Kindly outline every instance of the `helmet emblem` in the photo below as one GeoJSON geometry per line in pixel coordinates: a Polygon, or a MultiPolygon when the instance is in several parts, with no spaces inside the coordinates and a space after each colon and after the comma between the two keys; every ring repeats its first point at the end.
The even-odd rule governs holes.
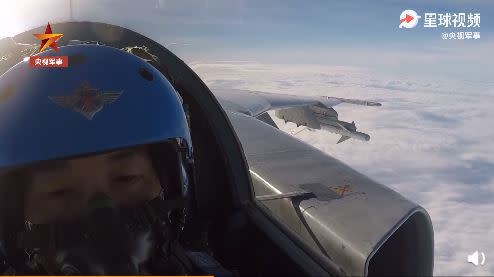
{"type": "Polygon", "coordinates": [[[55,103],[65,108],[68,108],[80,113],[84,116],[89,120],[91,120],[97,112],[101,111],[105,105],[111,104],[117,100],[121,95],[124,91],[117,92],[111,91],[105,92],[101,90],[95,88],[91,88],[87,82],[83,82],[71,95],[63,96],[49,96],[48,98],[55,103]]]}

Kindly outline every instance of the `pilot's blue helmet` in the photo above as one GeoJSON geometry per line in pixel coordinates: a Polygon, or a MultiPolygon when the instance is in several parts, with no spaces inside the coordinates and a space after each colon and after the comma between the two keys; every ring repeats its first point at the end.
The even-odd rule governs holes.
{"type": "Polygon", "coordinates": [[[148,62],[128,52],[115,48],[99,45],[74,45],[61,47],[56,53],[52,50],[40,53],[37,57],[42,58],[46,56],[68,56],[69,64],[67,68],[33,68],[27,60],[22,61],[0,76],[0,170],[21,167],[39,162],[57,159],[65,159],[117,150],[134,146],[147,145],[156,146],[154,152],[155,168],[169,165],[171,161],[160,161],[160,155],[169,159],[174,157],[166,154],[166,149],[175,149],[177,161],[175,165],[177,175],[174,193],[180,197],[186,196],[191,178],[192,144],[186,113],[184,109],[181,97],[166,78],[148,62]]]}
{"type": "MultiPolygon", "coordinates": [[[[17,64],[0,76],[0,175],[22,174],[23,169],[45,161],[74,158],[145,145],[149,151],[153,166],[162,185],[161,194],[151,201],[144,203],[146,209],[137,208],[128,214],[125,232],[133,230],[133,234],[158,222],[164,224],[152,225],[153,230],[161,230],[167,226],[181,233],[184,226],[188,208],[193,162],[192,144],[188,121],[188,115],[182,98],[162,73],[146,60],[126,51],[107,46],[81,44],[60,47],[58,51],[45,51],[30,59],[42,59],[47,56],[49,63],[56,63],[56,56],[68,56],[68,68],[36,68],[27,59],[17,64]],[[147,216],[134,220],[142,211],[147,216]],[[143,218],[156,218],[147,223],[143,218]]],[[[38,245],[18,245],[19,241],[30,244],[22,237],[36,236],[33,228],[44,228],[43,224],[35,226],[24,217],[22,205],[23,184],[7,177],[0,185],[0,263],[5,262],[4,256],[11,256],[6,259],[24,265],[26,249],[37,250],[38,245]]],[[[71,226],[46,225],[51,229],[41,229],[63,235],[65,230],[71,226]]],[[[102,209],[100,203],[89,208],[90,213],[100,216],[95,210],[102,209]]],[[[60,241],[57,236],[46,249],[53,249],[60,241]]],[[[85,231],[81,231],[78,238],[84,239],[85,231]]],[[[35,242],[43,244],[43,235],[35,242]]],[[[114,209],[111,204],[102,208],[114,209]]]]}
{"type": "Polygon", "coordinates": [[[127,52],[115,48],[98,45],[74,45],[59,48],[58,52],[46,51],[37,56],[68,56],[69,64],[68,68],[34,68],[25,60],[14,66],[0,77],[0,168],[29,164],[39,161],[71,157],[174,139],[178,140],[187,150],[187,155],[191,155],[192,145],[189,129],[181,98],[166,78],[148,62],[127,52]]]}

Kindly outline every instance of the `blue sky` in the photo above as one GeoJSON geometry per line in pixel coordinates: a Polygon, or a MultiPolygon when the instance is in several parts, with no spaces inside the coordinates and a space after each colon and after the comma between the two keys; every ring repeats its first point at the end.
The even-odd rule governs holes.
{"type": "MultiPolygon", "coordinates": [[[[251,0],[211,0],[189,1],[167,0],[122,1],[112,0],[73,0],[74,19],[102,21],[130,27],[163,43],[179,42],[187,46],[177,45],[171,49],[188,62],[210,60],[248,60],[292,64],[322,64],[358,66],[405,75],[410,74],[431,77],[437,76],[478,81],[490,81],[494,58],[489,54],[494,45],[494,1],[485,0],[395,1],[390,0],[374,1],[351,0],[347,1],[251,0]],[[414,29],[398,29],[399,15],[403,9],[414,9],[420,16],[425,12],[481,12],[481,27],[476,31],[481,31],[481,39],[465,41],[443,41],[440,36],[441,32],[453,30],[441,28],[434,29],[424,28],[422,22],[414,29]]],[[[20,31],[24,28],[42,25],[47,21],[61,21],[69,18],[68,0],[21,0],[8,5],[14,10],[12,18],[4,18],[2,23],[20,31]],[[25,10],[26,5],[33,8],[25,10]]]]}
{"type": "MultiPolygon", "coordinates": [[[[161,14],[172,17],[180,14],[185,16],[196,17],[191,23],[179,22],[182,28],[176,29],[177,34],[182,32],[197,36],[221,41],[228,45],[243,48],[255,42],[266,47],[306,46],[314,45],[349,46],[360,48],[363,44],[385,46],[390,42],[401,44],[405,46],[417,39],[430,39],[436,37],[434,33],[422,28],[415,29],[408,32],[397,32],[398,18],[403,9],[414,9],[420,14],[427,11],[440,12],[474,12],[493,13],[494,3],[467,1],[462,2],[448,1],[437,1],[430,3],[415,1],[239,1],[201,1],[203,5],[199,5],[194,12],[190,12],[194,5],[171,5],[165,1],[160,1],[161,14]],[[203,24],[206,20],[211,24],[203,24]]],[[[489,15],[485,14],[482,18],[482,30],[492,32],[493,21],[489,15]]]]}
{"type": "Polygon", "coordinates": [[[386,1],[235,1],[217,0],[185,2],[163,0],[150,2],[145,5],[131,3],[127,5],[140,13],[130,23],[127,18],[121,21],[163,42],[176,40],[192,44],[187,47],[173,49],[187,60],[222,59],[247,60],[293,64],[302,63],[310,63],[360,66],[397,73],[407,68],[417,75],[438,75],[443,77],[464,78],[471,80],[488,80],[491,76],[486,73],[492,67],[494,59],[487,54],[494,45],[494,1],[386,1]],[[425,12],[481,12],[481,29],[481,39],[466,41],[443,41],[440,37],[441,32],[449,32],[453,29],[425,29],[421,23],[414,29],[398,29],[399,15],[403,9],[415,9],[421,16],[425,12]],[[389,63],[397,58],[395,65],[389,63]]]}

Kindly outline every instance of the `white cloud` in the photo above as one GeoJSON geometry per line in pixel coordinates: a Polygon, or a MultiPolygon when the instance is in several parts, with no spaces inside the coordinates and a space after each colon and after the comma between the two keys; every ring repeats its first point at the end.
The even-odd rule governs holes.
{"type": "MultiPolygon", "coordinates": [[[[335,107],[341,120],[350,121],[354,120],[360,130],[371,134],[371,140],[367,142],[349,140],[341,144],[335,144],[338,139],[336,135],[322,131],[301,131],[296,136],[346,163],[372,178],[394,189],[427,209],[432,219],[435,232],[435,275],[494,275],[494,262],[490,259],[494,246],[494,149],[493,145],[494,131],[490,126],[494,126],[494,92],[490,83],[480,83],[451,80],[430,80],[406,78],[381,74],[360,68],[313,65],[284,65],[253,63],[220,62],[214,63],[192,64],[193,68],[210,87],[246,89],[292,94],[321,95],[376,100],[383,103],[382,108],[343,105],[335,107]],[[466,262],[466,256],[476,250],[486,252],[487,262],[483,267],[476,267],[466,262]]],[[[287,132],[297,127],[293,124],[286,124],[276,119],[276,123],[287,132]]]]}

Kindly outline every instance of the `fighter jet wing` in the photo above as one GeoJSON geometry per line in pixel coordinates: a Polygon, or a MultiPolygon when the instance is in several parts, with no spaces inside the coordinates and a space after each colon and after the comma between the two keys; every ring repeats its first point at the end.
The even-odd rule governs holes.
{"type": "Polygon", "coordinates": [[[257,91],[230,89],[212,89],[212,91],[218,99],[221,105],[227,110],[239,112],[255,117],[267,111],[291,108],[313,106],[323,106],[327,108],[331,108],[341,103],[345,103],[368,106],[381,106],[380,103],[354,99],[349,99],[325,96],[304,96],[263,92],[257,91]]]}
{"type": "Polygon", "coordinates": [[[338,120],[338,113],[332,108],[341,103],[369,106],[381,106],[381,103],[355,99],[349,99],[325,96],[303,96],[283,94],[278,94],[255,91],[243,90],[238,90],[212,89],[213,92],[224,109],[254,117],[274,127],[278,128],[272,119],[266,112],[272,110],[276,111],[275,116],[287,122],[293,122],[298,126],[302,125],[312,129],[323,129],[342,136],[338,143],[340,143],[350,138],[354,138],[359,140],[368,141],[370,136],[364,133],[358,132],[354,123],[349,123],[338,120]]]}

